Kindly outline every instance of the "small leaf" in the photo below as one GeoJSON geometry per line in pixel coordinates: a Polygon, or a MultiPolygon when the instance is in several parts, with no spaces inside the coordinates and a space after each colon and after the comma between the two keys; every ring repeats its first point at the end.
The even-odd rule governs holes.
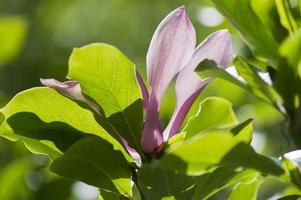
{"type": "Polygon", "coordinates": [[[75,48],[73,51],[69,61],[69,68],[68,77],[77,81],[80,85],[83,93],[91,98],[100,106],[109,122],[122,137],[127,140],[130,146],[135,148],[141,152],[140,142],[143,116],[143,110],[142,95],[138,84],[136,78],[135,66],[129,59],[116,48],[110,45],[99,43],[95,43],[79,48],[75,48]]]}
{"type": "Polygon", "coordinates": [[[65,153],[65,154],[54,161],[51,166],[51,170],[60,175],[65,177],[82,181],[90,185],[92,185],[104,190],[122,194],[129,197],[132,195],[131,179],[131,171],[127,162],[121,152],[113,149],[113,146],[107,141],[97,137],[91,136],[80,140],[69,148],[65,153]]]}
{"type": "Polygon", "coordinates": [[[298,29],[297,24],[291,13],[288,0],[275,0],[276,5],[282,26],[286,28],[290,33],[292,33],[298,29]]]}
{"type": "Polygon", "coordinates": [[[237,124],[238,122],[233,110],[232,109],[232,105],[228,100],[217,97],[208,97],[200,103],[199,109],[196,115],[189,119],[189,120],[186,126],[183,131],[187,132],[186,133],[186,138],[191,137],[199,133],[199,132],[214,128],[225,128],[230,127],[237,124]]]}

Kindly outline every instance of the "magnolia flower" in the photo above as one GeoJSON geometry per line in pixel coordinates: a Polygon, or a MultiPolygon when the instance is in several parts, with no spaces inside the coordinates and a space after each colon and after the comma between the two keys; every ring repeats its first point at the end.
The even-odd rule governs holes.
{"type": "MultiPolygon", "coordinates": [[[[136,72],[136,77],[141,89],[143,96],[144,108],[146,115],[141,142],[142,150],[146,153],[152,153],[163,143],[178,132],[190,108],[197,97],[211,79],[201,81],[194,71],[198,64],[205,59],[209,59],[214,61],[219,65],[225,67],[232,57],[232,47],[230,33],[226,30],[221,30],[213,33],[206,38],[200,45],[195,48],[196,42],[196,36],[194,28],[190,20],[187,15],[184,7],[180,7],[171,12],[159,25],[154,34],[149,47],[147,55],[147,77],[150,88],[149,92],[138,72],[136,72]],[[161,100],[171,80],[178,74],[175,87],[176,97],[176,103],[174,112],[167,126],[164,131],[160,123],[159,115],[161,100]]],[[[73,81],[69,81],[62,83],[52,79],[41,79],[42,84],[55,89],[75,99],[86,102],[95,110],[99,110],[98,106],[83,97],[79,84],[73,81]]],[[[130,154],[135,160],[139,160],[140,156],[135,149],[131,148],[123,138],[119,136],[123,144],[130,154]]]]}
{"type": "Polygon", "coordinates": [[[232,47],[230,33],[226,30],[221,30],[213,33],[204,40],[199,46],[195,48],[196,38],[194,27],[187,15],[184,7],[180,7],[169,14],[159,25],[151,41],[147,56],[147,74],[148,82],[151,87],[147,106],[146,115],[142,139],[142,148],[144,152],[151,153],[158,145],[167,140],[178,132],[190,108],[197,97],[202,90],[210,80],[201,81],[194,71],[198,64],[205,59],[213,60],[218,64],[222,66],[226,66],[232,56],[232,47]],[[171,81],[176,75],[178,74],[175,87],[176,97],[176,104],[174,112],[167,127],[162,131],[159,118],[160,103],[163,95],[171,81]]]}

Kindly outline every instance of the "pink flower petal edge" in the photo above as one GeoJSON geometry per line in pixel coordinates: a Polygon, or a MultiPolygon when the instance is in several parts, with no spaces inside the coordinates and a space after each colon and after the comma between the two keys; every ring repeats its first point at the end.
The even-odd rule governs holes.
{"type": "Polygon", "coordinates": [[[147,55],[147,76],[149,84],[151,87],[149,100],[145,123],[142,138],[142,148],[145,153],[149,153],[153,151],[158,144],[162,142],[162,133],[160,129],[159,110],[162,97],[173,77],[183,68],[185,64],[190,58],[194,49],[196,40],[195,31],[193,26],[187,15],[184,6],[176,9],[164,18],[157,28],[150,43],[149,49],[147,55]]]}

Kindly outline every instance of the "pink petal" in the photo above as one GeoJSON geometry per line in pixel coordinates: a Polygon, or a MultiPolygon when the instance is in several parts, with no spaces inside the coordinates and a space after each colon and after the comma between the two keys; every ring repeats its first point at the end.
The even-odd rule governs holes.
{"type": "Polygon", "coordinates": [[[122,143],[128,152],[129,154],[137,164],[137,165],[141,165],[141,157],[139,153],[133,148],[129,146],[127,141],[122,137],[119,134],[119,137],[122,143]]]}
{"type": "Polygon", "coordinates": [[[164,139],[166,140],[178,132],[190,108],[197,97],[202,90],[210,80],[201,81],[200,79],[194,71],[195,69],[202,60],[206,59],[214,60],[218,65],[226,66],[232,57],[232,42],[230,34],[227,30],[221,30],[213,33],[204,40],[197,48],[194,52],[192,57],[190,61],[186,64],[184,68],[179,74],[177,79],[175,88],[176,92],[176,96],[177,100],[175,110],[169,123],[167,127],[164,132],[164,139]]]}
{"type": "Polygon", "coordinates": [[[142,139],[142,148],[144,152],[149,153],[153,151],[162,141],[162,134],[159,119],[159,111],[161,99],[170,82],[175,75],[183,68],[185,64],[190,58],[194,50],[196,38],[195,37],[195,30],[187,15],[184,7],[180,7],[173,11],[161,22],[157,28],[151,41],[147,56],[147,73],[148,81],[151,87],[149,102],[142,139]]]}
{"type": "Polygon", "coordinates": [[[84,97],[81,91],[81,87],[80,86],[77,82],[72,80],[63,82],[63,83],[58,81],[54,79],[40,79],[41,82],[44,86],[52,88],[74,99],[85,102],[97,112],[99,113],[99,108],[94,102],[90,101],[84,97]]]}
{"type": "Polygon", "coordinates": [[[141,90],[142,96],[143,94],[143,99],[144,109],[147,110],[149,98],[149,94],[146,86],[141,76],[137,70],[136,71],[136,77],[141,90]]]}

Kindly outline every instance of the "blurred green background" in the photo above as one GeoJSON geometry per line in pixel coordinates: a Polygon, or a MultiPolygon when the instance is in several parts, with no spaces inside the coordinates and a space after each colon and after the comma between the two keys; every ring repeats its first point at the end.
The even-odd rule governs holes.
{"type": "MultiPolygon", "coordinates": [[[[235,53],[247,57],[251,57],[249,49],[244,45],[239,35],[233,28],[218,12],[209,0],[91,0],[0,0],[0,103],[1,107],[18,92],[31,87],[41,86],[38,78],[55,78],[63,82],[67,73],[68,58],[73,48],[95,42],[104,42],[114,45],[123,51],[136,65],[145,78],[145,58],[150,40],[156,27],[164,17],[172,10],[181,5],[185,5],[188,13],[196,29],[198,44],[209,34],[217,29],[228,28],[232,34],[235,53]]],[[[47,171],[47,157],[31,155],[21,143],[12,143],[0,137],[0,200],[46,199],[95,199],[95,189],[89,188],[82,184],[61,179],[47,171]],[[85,195],[80,196],[82,190],[85,195]]],[[[190,116],[194,114],[198,108],[198,102],[209,96],[221,96],[231,101],[240,119],[254,118],[255,126],[254,137],[252,143],[257,151],[270,155],[277,156],[291,148],[289,141],[282,132],[284,126],[282,117],[278,112],[232,84],[219,80],[215,80],[207,86],[191,110],[190,116]]],[[[262,21],[273,30],[279,22],[276,15],[276,10],[273,0],[252,0],[252,5],[262,21]]],[[[164,98],[161,115],[162,121],[166,124],[173,110],[175,99],[172,85],[164,98]]],[[[277,38],[282,39],[286,34],[284,30],[278,30],[273,32],[277,38]]]]}

